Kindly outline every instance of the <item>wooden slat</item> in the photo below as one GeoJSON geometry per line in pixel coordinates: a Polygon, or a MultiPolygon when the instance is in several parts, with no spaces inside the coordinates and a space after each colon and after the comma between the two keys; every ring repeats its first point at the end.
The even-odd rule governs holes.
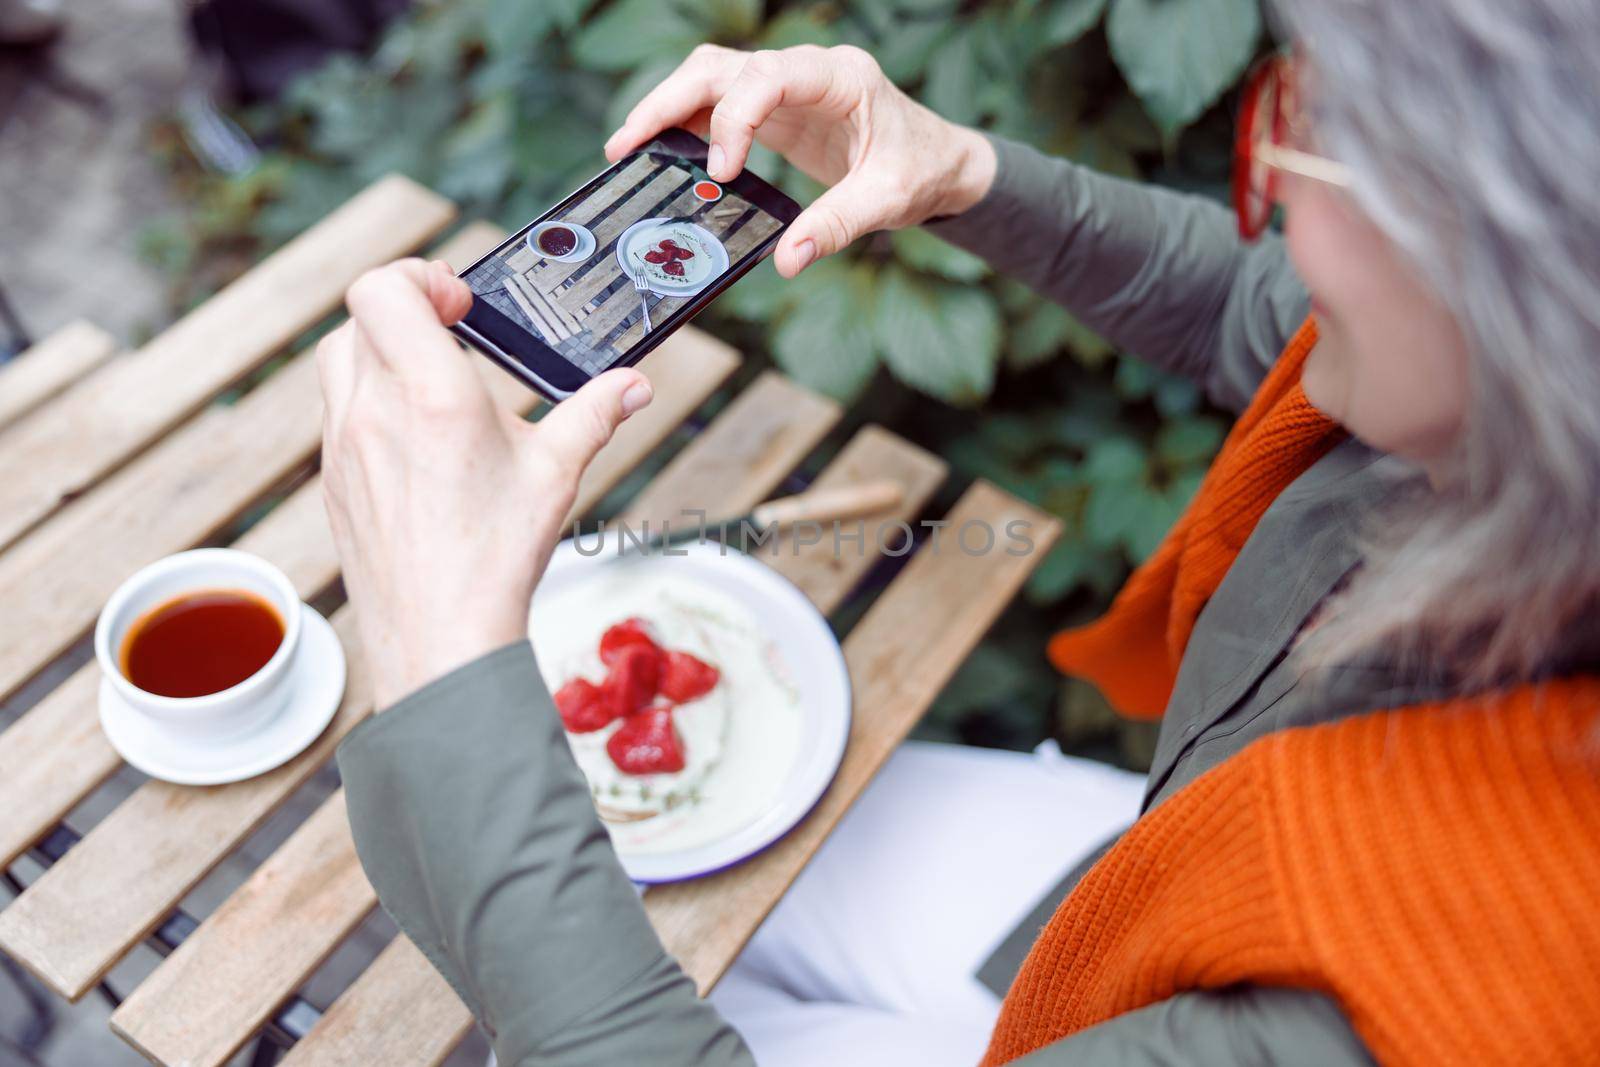
{"type": "Polygon", "coordinates": [[[559,320],[573,335],[585,328],[578,318],[563,302],[554,300],[544,294],[520,276],[513,276],[514,280],[523,290],[530,301],[538,302],[539,306],[546,309],[559,320]]]}
{"type": "Polygon", "coordinates": [[[978,481],[962,497],[948,517],[950,526],[937,553],[925,544],[853,630],[843,645],[852,683],[854,712],[847,751],[831,787],[806,820],[777,844],[749,862],[709,878],[652,888],[644,896],[645,906],[668,951],[676,957],[704,993],[712,987],[821,844],[1014,595],[1059,534],[1059,521],[988,484],[978,481]],[[995,547],[983,555],[969,555],[954,544],[954,535],[968,522],[986,522],[995,533],[995,547]],[[1025,555],[1008,555],[1007,523],[1027,521],[1034,548],[1025,555]]]}
{"type": "Polygon", "coordinates": [[[581,480],[573,515],[584,515],[680,425],[738,368],[739,356],[731,346],[693,327],[686,327],[673,334],[637,366],[651,381],[655,396],[648,408],[628,419],[590,465],[581,480]]]}
{"type": "MultiPolygon", "coordinates": [[[[186,892],[247,836],[330,755],[338,740],[370,711],[369,691],[352,677],[343,708],[323,739],[295,760],[262,778],[230,786],[198,789],[147,781],[0,915],[0,945],[62,995],[77,999],[168,913],[186,892]]],[[[656,386],[656,401],[627,422],[590,468],[580,486],[576,508],[586,510],[653,449],[734,370],[739,358],[728,346],[698,331],[682,330],[641,364],[656,386]]],[[[337,564],[320,508],[319,487],[310,483],[272,513],[239,544],[279,562],[300,558],[300,566],[331,581],[337,564]]],[[[531,408],[533,395],[485,363],[509,398],[531,408]]],[[[354,648],[347,611],[333,616],[347,648],[354,648]]],[[[78,721],[95,716],[93,704],[86,698],[74,707],[78,721]]],[[[16,756],[18,764],[30,754],[50,761],[49,750],[31,746],[16,756]]],[[[32,832],[36,837],[51,826],[36,819],[32,832]]],[[[7,789],[0,779],[0,803],[7,789]]],[[[72,768],[59,769],[70,779],[72,768]]]]}
{"type": "Polygon", "coordinates": [[[895,545],[904,528],[896,524],[912,522],[947,475],[946,462],[880,427],[871,425],[862,428],[817,477],[810,489],[827,490],[884,478],[900,483],[904,494],[901,504],[888,513],[841,524],[841,535],[862,535],[859,544],[840,538],[839,552],[834,552],[833,530],[825,525],[822,544],[812,546],[798,545],[795,531],[785,531],[757,555],[785,575],[825,614],[830,614],[878,559],[882,549],[895,545]]]}
{"type": "MultiPolygon", "coordinates": [[[[460,1035],[471,1023],[470,1013],[428,963],[403,936],[397,938],[408,950],[386,952],[331,1008],[328,1016],[299,1043],[290,1062],[310,1064],[358,1062],[378,1062],[395,1065],[433,1065],[445,1057],[456,1041],[439,1041],[437,1031],[460,1035]],[[367,1030],[357,1036],[352,1019],[366,1020],[367,1030]]],[[[868,552],[834,559],[831,542],[799,548],[786,541],[779,546],[783,572],[799,583],[824,612],[833,609],[874,562],[877,526],[914,518],[946,475],[943,461],[877,427],[867,427],[855,436],[817,479],[816,486],[830,487],[870,478],[894,478],[905,488],[902,502],[893,511],[866,521],[868,552]]],[[[689,447],[703,454],[715,451],[715,439],[703,449],[699,442],[712,437],[709,431],[689,447]]],[[[733,503],[731,499],[706,501],[707,507],[733,503]]],[[[754,419],[761,413],[749,408],[743,418],[754,419]]],[[[773,485],[782,474],[768,473],[773,485]]],[[[662,505],[674,503],[658,495],[662,505]]]]}
{"type": "MultiPolygon", "coordinates": [[[[203,541],[312,460],[320,444],[322,401],[314,363],[308,351],[294,358],[235,405],[211,407],[0,554],[0,601],[22,607],[0,615],[0,699],[4,698],[87,632],[105,599],[126,576],[145,563],[203,541]]],[[[439,254],[458,263],[482,253],[496,231],[474,227],[442,245],[439,254]]]]}
{"type": "Polygon", "coordinates": [[[133,991],[110,1017],[111,1029],[156,1063],[203,1067],[224,1064],[271,1015],[284,995],[279,991],[298,987],[377,903],[356,857],[341,790],[328,798],[246,882],[146,980],[133,991]],[[212,1011],[192,997],[194,989],[227,989],[226,1011],[212,1011]]]}
{"type": "Polygon", "coordinates": [[[280,1063],[280,1067],[370,1067],[374,1065],[426,1064],[430,1067],[443,1061],[472,1028],[472,1016],[449,986],[409,939],[400,934],[334,1003],[308,1036],[297,1043],[280,1063]]]}
{"type": "Polygon", "coordinates": [[[541,295],[518,276],[512,274],[506,278],[505,291],[529,319],[547,344],[554,347],[572,336],[575,331],[568,329],[541,295]]]}
{"type": "Polygon", "coordinates": [[[741,513],[761,502],[788,471],[810,452],[841,416],[838,403],[798,386],[774,371],[764,372],[720,414],[711,426],[671,461],[642,493],[616,518],[639,532],[647,521],[655,531],[665,522],[679,528],[696,525],[696,519],[681,512],[685,508],[706,509],[709,518],[741,513]]]}
{"type": "Polygon", "coordinates": [[[336,308],[346,287],[367,267],[409,252],[448,225],[455,210],[447,200],[399,175],[375,183],[251,270],[139,350],[85,380],[0,435],[0,547],[10,543],[76,493],[80,493],[336,308]]]}
{"type": "Polygon", "coordinates": [[[0,368],[0,428],[4,428],[76,382],[110,359],[117,347],[113,337],[94,324],[80,320],[64,326],[0,368]]]}
{"type": "MultiPolygon", "coordinates": [[[[129,999],[113,1018],[116,1026],[140,1049],[165,1061],[197,1066],[221,1063],[246,1041],[263,1020],[257,1008],[262,1000],[273,1004],[290,994],[349,931],[340,921],[330,921],[315,930],[296,924],[292,938],[282,938],[273,925],[256,922],[252,911],[241,918],[218,911],[186,943],[182,962],[176,953],[156,974],[174,966],[176,976],[162,979],[159,995],[129,999]],[[175,1026],[173,1020],[206,1019],[204,1025],[175,1026]],[[239,956],[255,965],[239,967],[239,956]],[[248,993],[235,987],[248,983],[248,993]]],[[[710,506],[737,505],[746,493],[761,499],[827,432],[839,415],[838,407],[778,377],[766,379],[754,402],[731,403],[707,431],[684,449],[690,463],[715,456],[728,476],[709,500],[710,506]],[[743,441],[747,470],[736,477],[726,446],[743,441]],[[750,433],[757,426],[784,428],[775,435],[750,433]]],[[[264,912],[288,911],[321,880],[332,861],[323,855],[320,865],[274,866],[270,876],[258,871],[245,886],[252,895],[275,900],[264,912]]],[[[372,905],[371,889],[365,883],[347,888],[349,899],[328,914],[341,917],[372,905]]],[[[671,510],[700,498],[672,498],[667,491],[651,494],[658,505],[671,510]]],[[[192,829],[194,819],[182,816],[170,822],[192,829]]],[[[693,483],[680,476],[668,482],[689,490],[693,483]]],[[[0,914],[0,944],[5,944],[4,914],[0,914]]],[[[66,863],[87,844],[87,839],[61,862],[66,863]]],[[[375,1055],[371,1062],[391,1062],[386,1055],[375,1055]]],[[[357,864],[352,843],[347,860],[357,864]]]]}
{"type": "Polygon", "coordinates": [[[96,701],[102,675],[92,663],[80,669],[0,734],[0,841],[0,869],[4,869],[58,824],[74,806],[113,774],[122,762],[105,737],[99,725],[96,701]]]}
{"type": "Polygon", "coordinates": [[[525,311],[530,309],[549,319],[562,329],[562,336],[571,336],[581,331],[583,327],[576,316],[559,302],[542,292],[521,275],[513,274],[507,277],[508,289],[515,289],[514,296],[520,295],[525,311]]]}

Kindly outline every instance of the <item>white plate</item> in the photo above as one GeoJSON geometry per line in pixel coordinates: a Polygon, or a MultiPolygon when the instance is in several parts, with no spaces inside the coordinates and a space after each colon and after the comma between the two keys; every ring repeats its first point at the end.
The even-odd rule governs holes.
{"type": "MultiPolygon", "coordinates": [[[[718,545],[706,543],[680,546],[685,555],[614,562],[614,544],[598,555],[581,556],[570,539],[559,544],[536,592],[530,615],[530,632],[542,602],[566,594],[614,567],[670,567],[672,575],[705,584],[740,603],[760,620],[800,694],[801,723],[799,748],[775,803],[724,837],[680,851],[637,854],[619,850],[620,861],[634,882],[656,884],[700,877],[741,862],[775,842],[803,819],[830,784],[844,753],[851,719],[851,693],[848,673],[840,646],[827,622],[800,590],[764,563],[730,549],[725,556],[718,545]]],[[[583,540],[586,552],[594,550],[594,534],[583,540]]]]}
{"type": "Polygon", "coordinates": [[[641,268],[645,269],[650,291],[667,297],[685,298],[697,294],[728,270],[730,261],[726,248],[717,237],[698,223],[662,216],[640,220],[623,231],[616,242],[616,256],[623,273],[631,279],[641,268]],[[707,264],[704,273],[692,279],[679,280],[662,272],[648,269],[650,265],[641,263],[633,258],[634,249],[646,250],[643,246],[657,244],[663,229],[686,231],[693,235],[706,253],[707,264]]]}
{"type": "Polygon", "coordinates": [[[525,244],[535,255],[553,262],[574,262],[583,260],[592,255],[596,247],[596,238],[588,228],[579,224],[557,219],[548,220],[533,227],[525,236],[525,244]],[[552,256],[542,250],[537,243],[537,237],[546,230],[560,225],[575,232],[577,243],[572,251],[562,256],[552,256]]]}
{"type": "Polygon", "coordinates": [[[341,643],[331,625],[315,610],[302,603],[302,635],[293,670],[292,689],[288,706],[279,716],[250,734],[221,741],[199,740],[175,733],[125,704],[108,679],[102,678],[99,696],[100,726],[113,747],[126,762],[154,778],[184,785],[213,785],[249,779],[283,764],[312,744],[323,732],[341,704],[346,680],[346,664],[341,643]]]}

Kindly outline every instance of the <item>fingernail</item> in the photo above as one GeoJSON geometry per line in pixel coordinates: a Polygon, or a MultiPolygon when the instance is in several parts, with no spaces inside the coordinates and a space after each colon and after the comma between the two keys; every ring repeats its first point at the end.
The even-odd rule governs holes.
{"type": "Polygon", "coordinates": [[[712,144],[708,152],[707,171],[712,177],[716,177],[722,173],[726,160],[726,155],[723,148],[718,144],[712,144]]]}
{"type": "Polygon", "coordinates": [[[628,388],[623,395],[622,402],[624,417],[628,417],[647,406],[653,398],[653,390],[648,382],[641,380],[628,388]]]}
{"type": "Polygon", "coordinates": [[[798,273],[804,269],[816,258],[817,248],[813,239],[808,238],[801,241],[796,247],[796,262],[795,273],[798,273]]]}

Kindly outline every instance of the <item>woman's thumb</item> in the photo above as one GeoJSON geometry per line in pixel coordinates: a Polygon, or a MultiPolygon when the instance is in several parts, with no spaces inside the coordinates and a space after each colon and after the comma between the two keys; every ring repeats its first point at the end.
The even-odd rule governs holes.
{"type": "Polygon", "coordinates": [[[811,263],[839,251],[864,234],[884,227],[887,221],[880,213],[870,192],[859,179],[849,176],[823,193],[796,218],[780,241],[774,254],[777,268],[781,275],[792,278],[811,263]]]}
{"type": "Polygon", "coordinates": [[[453,325],[461,320],[471,308],[473,300],[472,292],[466,282],[457,277],[452,267],[444,260],[434,260],[427,263],[427,289],[430,300],[444,325],[453,325]]]}
{"type": "Polygon", "coordinates": [[[611,438],[619,425],[628,417],[649,404],[654,394],[648,379],[636,369],[618,369],[599,375],[552,409],[536,425],[535,436],[540,447],[548,451],[564,471],[577,478],[611,438]]]}

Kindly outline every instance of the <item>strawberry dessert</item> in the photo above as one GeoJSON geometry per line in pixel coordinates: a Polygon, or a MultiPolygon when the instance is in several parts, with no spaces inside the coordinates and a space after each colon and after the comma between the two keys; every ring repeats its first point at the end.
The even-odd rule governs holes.
{"type": "Polygon", "coordinates": [[[683,261],[695,258],[695,253],[690,249],[682,246],[669,237],[662,239],[656,247],[644,252],[645,262],[660,266],[663,272],[674,277],[682,277],[686,274],[683,261]]]}
{"type": "Polygon", "coordinates": [[[632,254],[642,259],[645,271],[664,281],[690,281],[708,267],[708,257],[699,243],[706,238],[681,225],[675,228],[668,227],[665,234],[646,244],[636,245],[632,254]]]}
{"type": "Polygon", "coordinates": [[[683,775],[693,766],[710,766],[705,759],[691,760],[691,751],[705,745],[713,762],[720,749],[720,738],[697,737],[700,744],[689,743],[679,728],[679,715],[693,715],[702,736],[708,723],[720,733],[726,718],[725,707],[705,707],[706,700],[719,686],[721,671],[690,651],[665,646],[648,620],[631,616],[606,627],[598,642],[594,657],[604,669],[603,677],[573,676],[554,692],[554,701],[605,817],[620,820],[645,818],[690,798],[683,775]],[[583,735],[602,735],[607,767],[597,761],[600,753],[583,735]]]}
{"type": "Polygon", "coordinates": [[[763,621],[734,595],[650,562],[587,569],[585,579],[547,589],[535,602],[530,617],[530,635],[542,673],[554,697],[571,751],[617,850],[627,855],[662,854],[725,838],[773,807],[800,752],[803,712],[763,621]]]}

